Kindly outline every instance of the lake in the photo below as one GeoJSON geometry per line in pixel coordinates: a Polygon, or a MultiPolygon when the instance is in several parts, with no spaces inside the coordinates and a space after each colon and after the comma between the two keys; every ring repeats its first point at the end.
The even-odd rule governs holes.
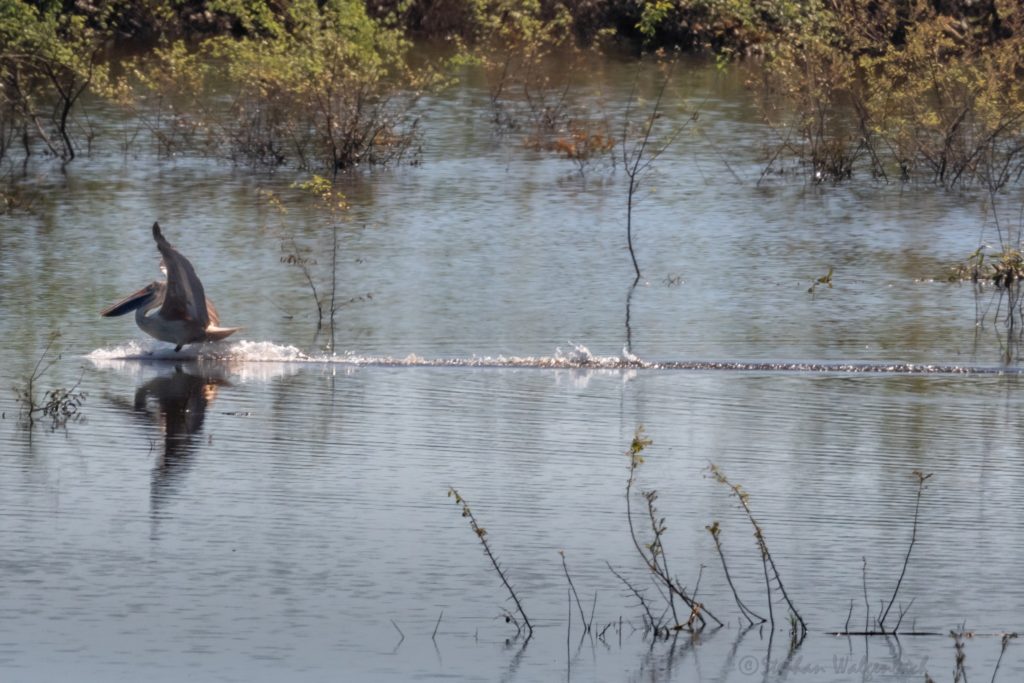
{"type": "MultiPolygon", "coordinates": [[[[1019,327],[1004,324],[1008,302],[997,291],[944,281],[946,269],[1018,222],[1016,194],[989,198],[867,178],[819,185],[798,169],[761,175],[779,132],[764,125],[739,71],[689,61],[679,67],[666,100],[666,124],[687,125],[644,178],[632,219],[641,280],[636,284],[625,240],[627,178],[620,164],[594,163],[581,174],[572,162],[526,148],[519,135],[494,130],[486,88],[476,74],[421,103],[422,163],[338,178],[352,208],[338,226],[290,186],[310,174],[286,169],[271,172],[193,155],[161,157],[143,143],[125,154],[116,141],[134,123],[122,113],[93,103],[96,148],[64,169],[40,158],[12,170],[27,207],[0,216],[0,611],[0,673],[5,681],[503,680],[836,681],[952,679],[956,654],[951,629],[967,629],[965,667],[972,679],[990,680],[1000,654],[1002,633],[1016,631],[1024,593],[1014,575],[1024,558],[1019,327]],[[195,266],[225,325],[246,328],[225,343],[178,353],[144,336],[129,317],[101,318],[98,311],[161,275],[149,228],[154,221],[195,266]],[[618,573],[661,615],[666,605],[630,536],[626,504],[630,441],[641,424],[650,438],[630,502],[642,543],[652,538],[641,491],[656,489],[671,574],[725,624],[655,639],[644,629],[644,609],[618,573]],[[745,627],[707,527],[717,520],[730,574],[743,603],[765,617],[769,606],[760,551],[738,499],[708,474],[712,462],[744,489],[788,593],[808,626],[807,638],[791,652],[788,613],[773,582],[774,626],[745,627]],[[78,420],[53,430],[45,418],[24,429],[15,391],[33,371],[53,331],[60,333],[36,392],[75,385],[87,394],[78,420]],[[502,615],[516,608],[448,487],[465,496],[535,629],[528,641],[502,615]],[[338,235],[336,344],[321,330],[308,281],[287,255],[302,254],[321,292],[330,291],[330,253],[338,235]],[[887,626],[903,611],[902,637],[831,635],[868,628],[891,600],[911,543],[918,489],[915,470],[926,474],[913,548],[887,626]],[[285,199],[286,215],[267,203],[268,190],[285,199]]],[[[611,61],[579,88],[580,107],[626,101],[636,68],[611,61]]],[[[1019,643],[1010,642],[997,670],[1001,681],[1024,675],[1019,643]]]]}

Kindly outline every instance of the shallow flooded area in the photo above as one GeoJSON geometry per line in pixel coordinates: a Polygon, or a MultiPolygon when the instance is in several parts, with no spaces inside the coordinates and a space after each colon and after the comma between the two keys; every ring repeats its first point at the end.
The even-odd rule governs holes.
{"type": "MultiPolygon", "coordinates": [[[[1024,673],[1019,643],[1001,637],[1018,629],[1024,592],[1015,576],[1024,555],[1024,503],[1018,493],[1024,417],[1016,327],[1005,324],[1008,301],[995,290],[944,281],[947,268],[1018,222],[1016,195],[979,196],[896,182],[815,183],[803,173],[761,175],[771,140],[737,71],[691,61],[679,67],[665,115],[693,121],[646,176],[632,218],[641,277],[636,286],[625,239],[626,177],[621,164],[576,165],[526,148],[518,136],[494,130],[487,91],[472,77],[424,102],[421,164],[338,177],[351,208],[337,227],[290,185],[310,175],[284,169],[271,173],[213,159],[163,158],[142,144],[127,153],[110,143],[64,167],[37,159],[14,172],[24,205],[0,219],[0,678],[7,680],[540,680],[775,681],[952,680],[958,650],[950,630],[966,630],[965,667],[971,678],[1015,680],[1024,673]],[[162,275],[150,228],[154,220],[197,270],[224,323],[245,328],[226,342],[177,352],[145,336],[130,317],[101,318],[98,311],[162,275]],[[626,501],[630,443],[641,424],[650,440],[630,498],[640,540],[652,540],[642,491],[657,490],[664,554],[673,577],[717,619],[698,633],[650,634],[638,592],[661,619],[667,603],[631,538],[626,501]],[[37,394],[64,386],[86,393],[77,418],[54,430],[46,417],[26,429],[16,391],[41,366],[37,394]],[[708,472],[713,463],[746,492],[786,591],[809,628],[805,640],[791,648],[789,610],[774,579],[769,602],[762,555],[738,498],[708,472]],[[504,615],[520,616],[449,488],[465,496],[535,630],[528,640],[504,615]],[[330,254],[338,238],[334,346],[328,324],[318,332],[316,304],[297,254],[322,293],[331,289],[330,254]],[[735,591],[747,606],[776,623],[747,627],[707,527],[716,522],[735,591]],[[835,636],[834,632],[874,631],[889,602],[905,636],[835,636]],[[928,475],[918,504],[918,471],[928,475]]],[[[583,95],[621,103],[631,91],[636,66],[609,62],[583,95]]],[[[91,114],[108,141],[136,124],[97,103],[91,114]]]]}

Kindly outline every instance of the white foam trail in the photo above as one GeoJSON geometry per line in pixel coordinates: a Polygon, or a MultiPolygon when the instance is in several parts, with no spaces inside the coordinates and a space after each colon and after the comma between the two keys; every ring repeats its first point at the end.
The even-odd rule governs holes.
{"type": "Polygon", "coordinates": [[[359,355],[349,352],[343,355],[318,357],[309,357],[310,362],[320,362],[341,363],[360,366],[365,365],[381,365],[415,367],[507,367],[561,369],[618,369],[636,367],[645,367],[650,365],[635,358],[631,359],[614,356],[601,356],[593,354],[585,345],[573,343],[567,351],[558,346],[553,356],[474,356],[467,358],[425,358],[415,354],[411,354],[403,358],[359,355]]]}
{"type": "Polygon", "coordinates": [[[632,365],[643,366],[642,362],[634,356],[627,358],[594,355],[585,345],[573,344],[567,351],[557,347],[553,356],[475,356],[468,358],[425,358],[412,353],[402,358],[386,356],[361,355],[354,353],[310,355],[293,346],[281,345],[266,341],[241,341],[206,344],[187,347],[180,352],[175,352],[171,346],[154,341],[132,341],[107,349],[97,349],[85,356],[96,364],[129,361],[220,363],[278,363],[415,366],[522,367],[555,368],[602,368],[613,369],[632,365]]]}
{"type": "Polygon", "coordinates": [[[624,348],[621,356],[602,356],[593,354],[585,345],[573,343],[567,351],[557,347],[553,356],[474,356],[466,358],[425,358],[413,353],[405,357],[361,355],[354,353],[310,355],[293,346],[242,340],[194,346],[177,353],[169,346],[155,342],[142,343],[134,341],[108,349],[98,349],[85,356],[98,366],[110,367],[126,361],[192,363],[200,367],[220,365],[242,374],[256,377],[283,374],[281,368],[315,365],[426,367],[471,367],[609,370],[627,370],[631,372],[642,369],[758,371],[763,372],[953,374],[985,374],[1022,373],[1022,368],[920,364],[897,362],[857,362],[675,360],[654,362],[641,359],[624,348]],[[276,367],[256,370],[260,365],[276,367]]]}

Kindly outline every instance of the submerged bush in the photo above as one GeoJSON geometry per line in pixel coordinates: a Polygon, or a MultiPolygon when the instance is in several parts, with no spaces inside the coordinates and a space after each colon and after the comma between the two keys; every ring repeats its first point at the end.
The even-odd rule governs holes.
{"type": "Polygon", "coordinates": [[[1019,248],[1007,247],[997,252],[987,254],[984,247],[980,247],[962,262],[954,264],[949,271],[948,280],[952,282],[963,281],[990,283],[998,287],[1008,288],[1024,281],[1024,255],[1019,248]]]}
{"type": "Polygon", "coordinates": [[[320,6],[311,0],[295,2],[283,17],[259,17],[254,28],[268,37],[257,40],[216,39],[211,53],[227,62],[227,74],[240,90],[233,111],[238,119],[231,138],[236,152],[248,157],[282,159],[291,155],[303,166],[322,166],[336,171],[365,163],[377,164],[401,159],[409,151],[415,139],[416,120],[409,115],[411,103],[433,79],[433,72],[410,69],[405,59],[408,46],[400,32],[368,17],[360,0],[334,0],[320,6]]]}
{"type": "Polygon", "coordinates": [[[409,44],[402,31],[384,19],[370,17],[362,0],[295,0],[284,4],[268,0],[215,0],[184,2],[169,6],[113,0],[78,3],[67,9],[59,2],[0,1],[0,159],[18,142],[27,156],[40,148],[53,156],[69,162],[92,137],[92,131],[77,125],[73,113],[87,91],[129,108],[141,128],[125,132],[126,146],[133,144],[142,128],[150,130],[163,152],[203,150],[235,159],[270,164],[291,163],[336,171],[362,164],[377,164],[415,158],[417,122],[410,108],[424,90],[441,82],[438,71],[429,65],[412,67],[407,59],[409,44]],[[137,58],[117,62],[118,79],[112,78],[111,47],[149,37],[137,58]]]}
{"type": "Polygon", "coordinates": [[[60,4],[51,2],[29,3],[20,0],[4,0],[0,5],[0,158],[7,156],[18,142],[28,157],[39,145],[49,154],[64,161],[72,160],[83,143],[74,128],[73,114],[82,96],[90,86],[101,89],[108,81],[108,68],[102,57],[106,39],[106,27],[114,11],[102,12],[92,24],[83,16],[66,14],[60,11],[60,4]]]}
{"type": "Polygon", "coordinates": [[[929,179],[948,187],[977,183],[993,190],[1019,178],[1024,168],[1024,93],[1018,77],[1024,65],[1024,9],[1011,2],[937,4],[918,0],[906,0],[895,3],[810,3],[804,18],[787,26],[766,48],[766,68],[760,84],[767,103],[780,94],[789,108],[789,133],[783,147],[811,166],[815,178],[843,179],[851,175],[857,162],[866,158],[874,176],[929,179]]]}
{"type": "Polygon", "coordinates": [[[158,102],[176,102],[176,117],[162,122],[161,133],[169,143],[193,141],[198,133],[232,159],[268,164],[292,163],[305,168],[325,168],[334,172],[363,164],[380,164],[414,158],[417,124],[410,107],[425,89],[441,82],[437,71],[429,67],[411,68],[406,59],[409,45],[400,31],[368,16],[361,0],[332,0],[323,4],[310,0],[297,0],[278,13],[261,3],[247,3],[239,7],[237,17],[246,34],[241,39],[227,34],[210,38],[192,51],[181,40],[154,52],[156,63],[141,63],[135,70],[138,80],[158,102]],[[227,93],[230,99],[219,110],[202,104],[211,93],[227,93]]]}
{"type": "Polygon", "coordinates": [[[125,132],[126,148],[147,128],[164,152],[201,151],[259,164],[289,164],[335,172],[355,166],[416,160],[418,130],[413,106],[422,92],[443,82],[438,67],[411,64],[409,36],[448,37],[447,54],[475,60],[487,72],[496,122],[504,130],[523,131],[532,145],[579,160],[602,148],[602,140],[580,132],[602,118],[589,111],[571,111],[568,94],[574,70],[586,68],[585,46],[606,46],[611,38],[645,50],[667,47],[715,51],[721,58],[759,54],[756,84],[767,118],[781,133],[768,166],[793,158],[805,163],[815,180],[842,180],[864,170],[882,178],[926,178],[949,187],[976,183],[994,190],[1021,179],[1024,169],[1024,9],[1015,0],[899,0],[886,4],[851,0],[607,0],[183,0],[173,3],[96,0],[81,2],[0,0],[0,159],[20,145],[26,155],[39,151],[68,162],[91,142],[88,119],[75,117],[86,92],[112,99],[133,111],[140,129],[125,132]],[[141,56],[125,68],[108,60],[125,43],[141,56]]]}

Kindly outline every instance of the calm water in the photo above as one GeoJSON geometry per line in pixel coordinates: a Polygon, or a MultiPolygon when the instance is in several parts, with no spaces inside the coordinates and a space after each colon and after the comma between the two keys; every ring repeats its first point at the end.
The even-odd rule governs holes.
{"type": "MultiPolygon", "coordinates": [[[[1021,451],[1024,417],[1013,336],[992,320],[999,298],[939,281],[945,267],[996,236],[992,215],[977,198],[894,184],[813,185],[796,175],[759,180],[763,147],[772,142],[737,74],[691,65],[679,72],[678,91],[700,119],[658,163],[634,216],[643,279],[630,296],[632,270],[624,243],[625,176],[604,166],[579,176],[571,162],[535,155],[488,123],[487,93],[472,80],[425,104],[423,165],[343,179],[353,210],[340,231],[339,299],[360,298],[338,312],[336,356],[326,351],[302,272],[281,262],[284,235],[319,256],[313,275],[326,287],[331,229],[288,185],[305,174],[266,174],[209,160],[158,159],[143,148],[126,157],[111,143],[66,169],[31,164],[23,184],[32,209],[0,217],[0,515],[0,678],[7,680],[479,680],[838,681],[952,679],[955,652],[948,636],[838,639],[826,633],[863,622],[865,581],[872,614],[890,597],[910,540],[917,469],[933,473],[922,500],[918,538],[899,598],[909,607],[903,628],[944,632],[961,624],[984,635],[1019,629],[1024,590],[1015,576],[1024,559],[1021,451]],[[642,612],[606,563],[659,599],[630,540],[625,512],[626,448],[640,423],[653,439],[637,487],[658,490],[672,570],[722,619],[726,628],[654,644],[639,630],[642,612]],[[225,324],[246,326],[235,342],[175,360],[125,318],[100,319],[98,310],[160,275],[148,227],[154,219],[196,267],[225,324]],[[812,633],[788,662],[784,608],[775,604],[778,631],[743,630],[706,525],[720,520],[729,566],[746,603],[767,612],[760,557],[736,500],[705,474],[712,461],[747,489],[785,583],[812,633]],[[84,421],[59,431],[19,429],[14,392],[56,329],[61,358],[42,378],[43,389],[82,381],[84,421]],[[615,368],[627,342],[641,361],[745,361],[945,365],[1010,372],[949,375],[615,368]],[[469,526],[446,493],[451,485],[468,498],[538,630],[525,647],[499,615],[511,605],[469,526]],[[558,552],[564,551],[577,590],[604,638],[583,638],[558,552]],[[281,218],[260,200],[261,189],[281,193],[291,209],[281,218]],[[833,266],[834,288],[806,289],[833,266]],[[416,360],[454,359],[451,367],[416,360]]],[[[610,64],[583,90],[617,102],[629,91],[633,71],[610,64]]],[[[967,641],[970,678],[989,680],[999,652],[998,636],[967,641]]],[[[1012,681],[1024,674],[1019,644],[1011,642],[998,677],[1012,681]]],[[[111,139],[128,124],[110,112],[96,111],[97,124],[111,139]]],[[[1003,225],[1015,222],[1014,196],[1000,198],[1003,225]]]]}

